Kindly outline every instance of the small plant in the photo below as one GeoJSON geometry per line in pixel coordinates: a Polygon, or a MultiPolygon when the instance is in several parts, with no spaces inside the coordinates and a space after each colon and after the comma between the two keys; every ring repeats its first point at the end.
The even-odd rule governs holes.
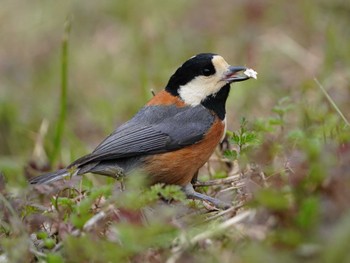
{"type": "Polygon", "coordinates": [[[238,159],[241,155],[245,154],[250,148],[259,144],[259,141],[255,132],[248,129],[248,122],[244,116],[240,121],[240,129],[236,132],[227,131],[227,133],[229,137],[229,142],[235,146],[236,146],[236,148],[232,150],[227,150],[224,152],[224,156],[230,160],[234,160],[238,159]]]}
{"type": "Polygon", "coordinates": [[[276,113],[277,115],[277,117],[272,117],[269,119],[269,123],[272,125],[280,126],[281,128],[281,132],[285,131],[284,130],[286,113],[293,109],[294,108],[294,104],[291,101],[289,97],[283,97],[278,101],[277,105],[276,105],[272,108],[272,112],[276,113]]]}

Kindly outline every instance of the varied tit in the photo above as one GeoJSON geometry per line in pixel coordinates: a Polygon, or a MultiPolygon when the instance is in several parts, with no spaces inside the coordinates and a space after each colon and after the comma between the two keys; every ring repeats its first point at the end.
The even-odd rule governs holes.
{"type": "Polygon", "coordinates": [[[196,178],[198,171],[208,160],[224,136],[226,127],[225,108],[226,101],[230,91],[230,84],[234,82],[243,81],[255,76],[251,74],[251,70],[241,66],[231,66],[219,55],[208,53],[203,53],[192,57],[179,67],[171,77],[164,90],[155,95],[133,118],[119,127],[97,146],[93,152],[78,159],[65,168],[54,172],[41,175],[32,179],[29,183],[36,184],[50,183],[67,176],[89,173],[99,174],[116,178],[130,174],[137,169],[146,174],[151,184],[159,183],[180,185],[187,197],[207,201],[220,208],[228,207],[224,202],[197,192],[193,189],[192,182],[196,178]],[[245,75],[244,71],[250,73],[245,75]]]}

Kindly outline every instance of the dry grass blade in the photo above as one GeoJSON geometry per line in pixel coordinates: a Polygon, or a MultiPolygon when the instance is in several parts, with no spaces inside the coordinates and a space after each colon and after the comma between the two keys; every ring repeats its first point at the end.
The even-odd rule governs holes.
{"type": "Polygon", "coordinates": [[[188,241],[185,239],[183,239],[184,241],[175,251],[171,257],[165,262],[167,263],[173,263],[177,262],[184,251],[188,248],[202,241],[207,239],[224,232],[226,230],[238,223],[239,223],[245,219],[255,214],[255,210],[249,210],[241,213],[227,220],[213,228],[203,232],[195,236],[188,241]]]}
{"type": "Polygon", "coordinates": [[[193,245],[197,243],[202,240],[206,239],[223,232],[224,231],[234,225],[242,221],[248,217],[254,214],[255,214],[255,210],[248,210],[250,211],[245,211],[231,218],[220,224],[216,227],[212,229],[208,230],[197,235],[190,240],[190,244],[193,245]]]}
{"type": "Polygon", "coordinates": [[[350,124],[349,122],[339,108],[327,92],[318,80],[319,79],[315,78],[314,79],[318,86],[321,90],[327,99],[339,115],[343,120],[347,126],[350,126],[350,124]]]}

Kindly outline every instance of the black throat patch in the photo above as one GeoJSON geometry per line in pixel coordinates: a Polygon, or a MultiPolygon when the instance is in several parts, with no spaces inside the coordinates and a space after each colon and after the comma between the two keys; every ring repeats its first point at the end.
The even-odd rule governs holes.
{"type": "Polygon", "coordinates": [[[224,120],[226,113],[226,107],[225,109],[227,99],[230,91],[230,85],[228,84],[221,88],[219,92],[213,95],[207,97],[201,104],[208,109],[213,111],[221,120],[224,120]]]}

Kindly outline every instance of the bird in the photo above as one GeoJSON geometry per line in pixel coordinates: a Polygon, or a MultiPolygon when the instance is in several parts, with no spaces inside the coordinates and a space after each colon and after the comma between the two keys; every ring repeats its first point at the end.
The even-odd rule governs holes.
{"type": "Polygon", "coordinates": [[[119,179],[129,175],[134,171],[139,170],[145,174],[151,185],[158,183],[169,185],[179,185],[188,199],[197,199],[208,202],[216,207],[225,209],[229,207],[227,203],[194,190],[193,184],[197,179],[198,171],[208,160],[218,145],[224,138],[226,130],[226,103],[232,83],[248,80],[251,76],[243,73],[249,69],[244,66],[230,66],[221,55],[210,53],[200,53],[190,58],[181,65],[170,78],[164,89],[156,94],[128,121],[117,128],[108,136],[90,153],[74,161],[65,168],[34,177],[30,180],[30,184],[47,184],[69,176],[82,175],[88,173],[103,175],[119,179]]]}

